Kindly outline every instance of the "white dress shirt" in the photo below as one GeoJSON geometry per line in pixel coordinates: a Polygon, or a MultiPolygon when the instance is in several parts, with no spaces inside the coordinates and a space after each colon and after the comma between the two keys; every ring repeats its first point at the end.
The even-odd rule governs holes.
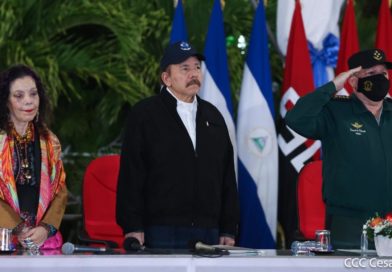
{"type": "Polygon", "coordinates": [[[176,108],[179,115],[183,123],[186,128],[189,135],[192,141],[194,149],[196,149],[196,121],[197,105],[197,101],[196,97],[194,97],[193,102],[189,103],[179,100],[172,92],[169,88],[166,88],[169,93],[177,100],[177,106],[176,108]]]}

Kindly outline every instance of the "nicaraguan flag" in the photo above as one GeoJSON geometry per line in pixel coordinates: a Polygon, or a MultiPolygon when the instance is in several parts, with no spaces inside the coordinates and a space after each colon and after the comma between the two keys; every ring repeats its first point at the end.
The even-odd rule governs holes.
{"type": "Polygon", "coordinates": [[[235,165],[237,161],[237,156],[235,136],[235,128],[233,118],[233,114],[228,71],[226,47],[224,30],[223,25],[223,15],[221,6],[219,0],[215,0],[212,12],[210,18],[209,26],[206,41],[204,54],[207,60],[202,64],[203,74],[203,81],[199,95],[202,98],[208,101],[218,108],[225,120],[233,147],[235,165]]]}
{"type": "Polygon", "coordinates": [[[182,1],[178,0],[177,6],[175,12],[174,18],[173,20],[171,33],[170,40],[170,44],[172,44],[179,41],[188,41],[188,37],[186,27],[184,15],[183,10],[182,1]]]}
{"type": "Polygon", "coordinates": [[[240,209],[241,215],[239,245],[252,248],[275,248],[275,242],[277,223],[277,200],[278,178],[278,156],[277,139],[274,121],[274,111],[269,57],[268,44],[263,1],[260,1],[256,11],[243,76],[238,112],[237,129],[237,139],[239,159],[238,168],[238,183],[240,199],[240,209]]]}

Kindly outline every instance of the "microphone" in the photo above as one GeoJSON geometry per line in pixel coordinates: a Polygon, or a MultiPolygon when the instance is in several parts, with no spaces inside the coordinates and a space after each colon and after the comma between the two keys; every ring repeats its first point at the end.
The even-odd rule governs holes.
{"type": "Polygon", "coordinates": [[[146,249],[146,247],[140,244],[139,240],[133,237],[128,237],[124,240],[123,245],[124,249],[128,251],[137,251],[141,250],[142,251],[146,249]]]}
{"type": "Polygon", "coordinates": [[[199,241],[194,241],[190,243],[191,247],[191,249],[193,249],[196,251],[194,252],[199,252],[205,254],[225,255],[229,255],[229,251],[228,251],[224,249],[217,248],[213,246],[205,244],[199,241]]]}
{"type": "Polygon", "coordinates": [[[107,248],[103,247],[95,247],[83,246],[75,245],[69,242],[67,242],[63,244],[61,250],[64,255],[70,255],[77,252],[88,252],[99,253],[106,252],[107,250],[107,248]]]}

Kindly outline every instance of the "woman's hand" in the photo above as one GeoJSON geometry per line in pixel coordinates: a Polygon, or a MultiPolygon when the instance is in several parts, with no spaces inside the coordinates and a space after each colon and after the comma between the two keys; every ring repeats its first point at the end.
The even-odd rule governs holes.
{"type": "Polygon", "coordinates": [[[47,229],[42,226],[38,226],[28,230],[28,231],[23,233],[18,236],[18,238],[23,247],[27,247],[26,243],[23,241],[26,239],[30,239],[33,243],[39,247],[40,246],[45,242],[48,237],[48,233],[47,229]]]}
{"type": "Polygon", "coordinates": [[[27,248],[27,246],[25,242],[23,241],[27,238],[27,234],[28,232],[31,228],[24,225],[20,225],[22,226],[18,226],[18,229],[16,233],[17,237],[18,240],[21,245],[25,248],[27,248]]]}

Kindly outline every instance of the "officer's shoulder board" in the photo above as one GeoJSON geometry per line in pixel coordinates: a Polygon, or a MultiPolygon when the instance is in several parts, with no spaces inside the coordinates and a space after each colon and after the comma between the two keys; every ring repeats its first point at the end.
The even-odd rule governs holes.
{"type": "Polygon", "coordinates": [[[385,101],[389,102],[387,103],[392,103],[392,98],[388,97],[386,97],[385,101]]]}
{"type": "Polygon", "coordinates": [[[332,98],[333,100],[338,101],[349,101],[351,100],[351,96],[345,95],[334,95],[332,98]]]}

